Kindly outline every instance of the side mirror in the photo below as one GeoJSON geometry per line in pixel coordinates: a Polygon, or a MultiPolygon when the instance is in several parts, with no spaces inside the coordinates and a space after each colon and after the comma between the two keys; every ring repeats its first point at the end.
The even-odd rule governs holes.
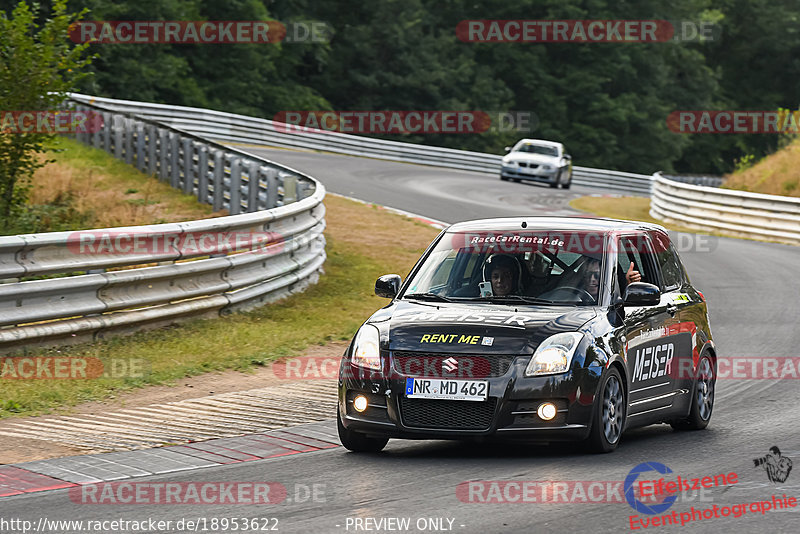
{"type": "Polygon", "coordinates": [[[507,152],[511,151],[511,147],[507,146],[505,147],[504,148],[505,152],[507,152]]]}
{"type": "Polygon", "coordinates": [[[568,154],[564,154],[564,158],[569,160],[573,159],[570,157],[572,156],[568,154]]]}
{"type": "Polygon", "coordinates": [[[399,290],[401,283],[401,277],[396,274],[387,274],[378,278],[375,284],[375,294],[380,297],[389,298],[395,298],[399,290]]]}
{"type": "Polygon", "coordinates": [[[628,285],[625,292],[624,304],[632,306],[651,306],[659,304],[661,296],[660,289],[656,286],[652,284],[641,282],[633,282],[628,285]]]}

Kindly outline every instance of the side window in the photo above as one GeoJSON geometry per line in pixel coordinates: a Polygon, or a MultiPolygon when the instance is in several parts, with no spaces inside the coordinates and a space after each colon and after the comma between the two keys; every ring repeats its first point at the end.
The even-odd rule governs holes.
{"type": "Polygon", "coordinates": [[[657,284],[657,279],[655,267],[650,249],[647,245],[643,235],[635,236],[624,236],[620,238],[618,250],[618,280],[623,288],[626,284],[625,275],[633,261],[634,266],[633,269],[637,271],[641,274],[641,281],[646,283],[657,284]]]}
{"type": "Polygon", "coordinates": [[[677,260],[673,247],[670,242],[668,237],[658,232],[653,232],[652,235],[655,254],[661,271],[664,290],[667,291],[676,289],[681,285],[682,279],[682,272],[677,260]]]}

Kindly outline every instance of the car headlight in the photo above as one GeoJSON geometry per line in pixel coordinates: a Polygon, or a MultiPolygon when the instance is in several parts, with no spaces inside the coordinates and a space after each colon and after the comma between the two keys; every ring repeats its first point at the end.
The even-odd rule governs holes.
{"type": "Polygon", "coordinates": [[[513,161],[502,161],[502,165],[505,166],[515,166],[517,162],[513,161]]]}
{"type": "Polygon", "coordinates": [[[379,347],[380,339],[378,330],[375,326],[369,325],[364,325],[359,331],[356,336],[351,360],[354,365],[365,368],[379,370],[381,369],[381,363],[379,347]]]}
{"type": "Polygon", "coordinates": [[[555,168],[551,165],[546,164],[541,167],[545,170],[550,171],[548,170],[552,170],[555,168]]]}
{"type": "Polygon", "coordinates": [[[569,368],[574,354],[580,342],[583,337],[583,333],[573,332],[554,334],[541,343],[535,352],[524,373],[525,376],[535,376],[562,373],[566,372],[569,368]]]}

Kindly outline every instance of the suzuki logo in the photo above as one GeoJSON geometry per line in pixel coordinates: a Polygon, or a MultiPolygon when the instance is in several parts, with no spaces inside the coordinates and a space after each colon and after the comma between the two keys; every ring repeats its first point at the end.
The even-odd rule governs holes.
{"type": "Polygon", "coordinates": [[[458,362],[454,357],[450,357],[442,361],[442,367],[445,372],[452,373],[458,369],[458,362]]]}

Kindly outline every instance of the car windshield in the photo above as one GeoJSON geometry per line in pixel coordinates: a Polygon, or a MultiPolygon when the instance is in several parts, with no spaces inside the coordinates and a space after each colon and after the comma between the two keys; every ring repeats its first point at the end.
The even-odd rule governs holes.
{"type": "Polygon", "coordinates": [[[516,152],[522,152],[546,155],[549,156],[558,156],[558,149],[552,146],[538,145],[529,143],[525,143],[513,149],[516,152]]]}
{"type": "Polygon", "coordinates": [[[440,240],[410,281],[403,298],[419,300],[488,301],[517,305],[521,303],[571,305],[596,305],[600,300],[606,240],[602,233],[580,232],[531,231],[521,230],[499,232],[484,231],[466,232],[449,232],[440,240]]]}

